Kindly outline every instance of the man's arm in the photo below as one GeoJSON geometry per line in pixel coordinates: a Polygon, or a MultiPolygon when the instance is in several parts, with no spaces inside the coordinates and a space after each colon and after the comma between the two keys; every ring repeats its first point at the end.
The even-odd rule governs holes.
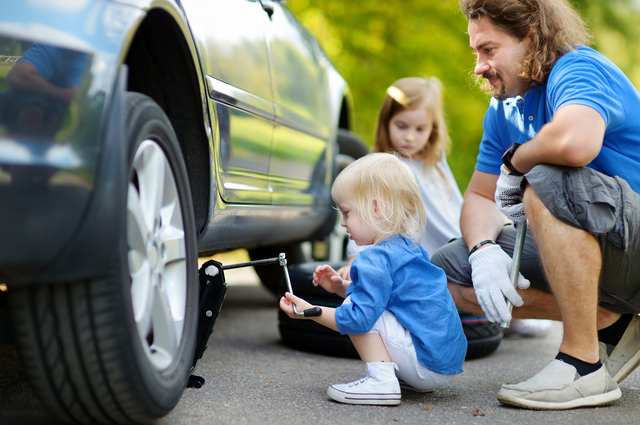
{"type": "MultiPolygon", "coordinates": [[[[471,266],[471,277],[477,301],[487,317],[492,322],[509,322],[512,317],[503,298],[508,298],[515,307],[523,306],[523,300],[514,287],[509,276],[509,272],[512,262],[511,258],[500,246],[487,243],[478,248],[468,259],[471,266]]],[[[494,199],[494,193],[498,176],[476,170],[473,176],[466,194],[461,215],[461,226],[463,237],[469,250],[481,241],[488,240],[495,241],[504,226],[505,217],[499,210],[494,199]]],[[[517,286],[521,289],[528,288],[529,282],[519,273],[517,286]]]]}
{"type": "Polygon", "coordinates": [[[498,175],[491,174],[475,170],[465,194],[461,214],[461,230],[463,238],[469,250],[478,243],[484,240],[495,240],[502,229],[505,222],[505,217],[498,209],[495,203],[494,197],[498,175]]]}
{"type": "Polygon", "coordinates": [[[65,88],[56,86],[41,77],[36,68],[30,63],[23,61],[18,61],[6,76],[6,83],[14,87],[19,88],[42,94],[62,101],[69,105],[72,102],[78,89],[76,86],[65,88]]]}
{"type": "Polygon", "coordinates": [[[515,169],[522,173],[527,173],[535,166],[539,164],[549,164],[573,167],[581,167],[590,163],[599,153],[602,147],[606,126],[604,119],[596,110],[588,106],[573,104],[562,107],[558,110],[551,121],[543,126],[535,137],[517,149],[510,161],[515,169]]]}

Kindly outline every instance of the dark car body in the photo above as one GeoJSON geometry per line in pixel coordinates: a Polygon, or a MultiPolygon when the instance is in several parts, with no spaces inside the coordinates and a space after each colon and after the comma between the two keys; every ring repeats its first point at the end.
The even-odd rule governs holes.
{"type": "Polygon", "coordinates": [[[0,6],[0,44],[1,48],[0,87],[11,89],[5,78],[8,70],[32,41],[46,43],[77,55],[82,63],[77,93],[58,128],[48,135],[35,130],[14,136],[9,128],[14,117],[8,112],[20,107],[4,94],[3,117],[5,132],[0,139],[0,231],[0,279],[16,284],[75,279],[90,275],[103,266],[114,247],[113,231],[123,220],[116,212],[124,198],[119,180],[125,177],[122,136],[113,124],[113,116],[118,114],[117,93],[124,89],[148,94],[167,112],[180,141],[189,175],[198,232],[198,250],[202,253],[288,241],[312,239],[333,214],[328,203],[337,128],[349,126],[348,88],[311,36],[281,3],[240,0],[122,1],[77,1],[60,2],[8,2],[0,6]],[[32,167],[47,167],[58,193],[12,189],[12,169],[32,167]],[[124,63],[129,71],[119,75],[124,63]]]}
{"type": "Polygon", "coordinates": [[[185,385],[192,357],[197,305],[196,257],[238,248],[278,247],[326,237],[335,225],[335,211],[331,206],[330,188],[337,171],[338,133],[350,127],[351,102],[347,84],[327,59],[312,34],[300,25],[282,1],[224,0],[76,0],[54,1],[26,0],[0,3],[0,282],[7,283],[10,311],[22,354],[30,359],[31,378],[43,403],[62,420],[92,423],[146,422],[163,415],[176,404],[185,385]],[[142,165],[147,147],[164,161],[170,197],[178,201],[175,211],[158,211],[152,226],[160,227],[165,216],[177,221],[178,243],[156,235],[138,252],[133,247],[141,221],[134,200],[142,197],[142,165]],[[134,289],[140,263],[149,269],[152,293],[134,289]],[[60,387],[75,388],[68,400],[57,394],[60,387]],[[67,374],[53,373],[59,362],[67,374]],[[157,357],[166,342],[166,358],[157,357]],[[178,272],[168,270],[173,263],[179,263],[178,272]],[[170,342],[161,341],[167,328],[170,342]]]}

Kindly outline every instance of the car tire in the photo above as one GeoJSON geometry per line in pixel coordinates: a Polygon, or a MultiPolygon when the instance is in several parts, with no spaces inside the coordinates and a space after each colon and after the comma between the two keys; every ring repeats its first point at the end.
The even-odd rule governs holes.
{"type": "Polygon", "coordinates": [[[467,351],[465,359],[470,360],[485,357],[497,350],[503,338],[503,333],[498,323],[492,323],[485,316],[480,316],[463,309],[457,309],[462,323],[464,333],[467,339],[468,345],[467,351]]]}
{"type": "MultiPolygon", "coordinates": [[[[286,346],[302,351],[335,357],[360,358],[349,337],[310,320],[291,319],[283,311],[279,310],[279,330],[282,341],[286,346]]],[[[288,268],[293,291],[295,295],[304,299],[314,305],[330,307],[337,307],[342,304],[343,298],[335,294],[330,293],[320,287],[314,286],[311,281],[314,270],[319,265],[327,263],[319,262],[307,262],[309,263],[296,264],[288,268]]],[[[342,264],[332,264],[333,268],[338,268],[342,264]]]]}
{"type": "MultiPolygon", "coordinates": [[[[297,350],[330,356],[350,358],[359,358],[358,354],[349,337],[332,330],[313,321],[293,319],[279,310],[279,329],[282,341],[286,345],[297,350]]],[[[463,309],[458,309],[464,333],[467,339],[468,345],[465,359],[470,360],[485,357],[497,350],[504,336],[499,324],[490,322],[486,317],[476,315],[463,309]]],[[[314,305],[334,307],[341,305],[343,298],[337,295],[326,292],[323,288],[314,286],[311,282],[313,272],[317,266],[326,263],[318,262],[301,263],[288,268],[294,294],[304,299],[314,305]]],[[[331,264],[334,269],[341,267],[344,263],[331,264]]]]}
{"type": "MultiPolygon", "coordinates": [[[[337,141],[339,149],[339,153],[336,158],[337,168],[337,175],[353,162],[369,153],[369,148],[364,141],[351,131],[339,128],[337,141]]],[[[326,259],[330,262],[346,261],[346,249],[348,242],[348,236],[345,229],[341,226],[342,217],[338,213],[333,228],[326,241],[327,245],[327,254],[326,259]]]]}
{"type": "Polygon", "coordinates": [[[129,177],[125,227],[113,230],[121,233],[119,248],[102,275],[81,281],[24,287],[9,292],[14,332],[32,387],[46,407],[62,421],[76,423],[147,423],[168,413],[178,402],[186,385],[193,360],[198,300],[196,229],[188,179],[177,139],[168,119],[160,107],[149,97],[135,93],[126,93],[127,140],[129,151],[129,177]]]}
{"type": "Polygon", "coordinates": [[[345,129],[339,129],[338,134],[337,141],[339,149],[339,154],[348,156],[354,159],[358,159],[368,154],[370,150],[366,143],[354,133],[345,129]]]}

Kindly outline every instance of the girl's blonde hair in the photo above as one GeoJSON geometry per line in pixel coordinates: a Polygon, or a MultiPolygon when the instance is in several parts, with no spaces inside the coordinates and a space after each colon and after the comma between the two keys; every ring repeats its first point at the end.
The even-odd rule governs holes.
{"type": "Polygon", "coordinates": [[[332,197],[338,205],[350,201],[354,204],[357,214],[363,222],[378,232],[375,243],[394,235],[401,235],[419,244],[422,233],[426,225],[426,215],[416,180],[410,167],[404,159],[397,154],[381,153],[371,153],[357,160],[344,169],[337,177],[332,188],[332,197]]]}
{"type": "MultiPolygon", "coordinates": [[[[389,123],[396,114],[403,111],[424,108],[433,116],[433,128],[423,152],[425,157],[424,164],[424,172],[430,167],[435,167],[438,162],[443,160],[451,144],[444,117],[442,95],[443,90],[441,82],[435,77],[420,78],[411,77],[398,80],[387,89],[387,94],[380,111],[376,127],[373,152],[390,152],[394,151],[390,138],[389,129],[389,123]]],[[[437,168],[439,173],[444,177],[443,171],[437,168]]]]}

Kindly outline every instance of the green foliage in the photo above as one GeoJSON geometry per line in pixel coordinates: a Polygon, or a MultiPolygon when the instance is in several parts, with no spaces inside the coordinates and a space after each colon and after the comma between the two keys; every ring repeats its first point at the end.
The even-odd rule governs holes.
{"type": "MultiPolygon", "coordinates": [[[[301,21],[313,31],[325,51],[338,70],[349,83],[354,98],[355,114],[355,131],[371,145],[377,115],[387,87],[397,79],[412,76],[435,76],[441,80],[445,88],[445,112],[453,145],[448,160],[460,187],[464,192],[472,174],[482,134],[482,121],[490,98],[475,85],[470,77],[475,62],[466,33],[467,21],[460,12],[457,0],[405,0],[401,2],[383,2],[371,0],[327,0],[316,2],[305,0],[288,0],[288,7],[301,21]]],[[[640,32],[637,24],[640,13],[635,5],[640,3],[635,0],[581,0],[574,3],[595,34],[595,47],[619,65],[636,84],[640,83],[640,50],[636,45],[640,32]]]]}

